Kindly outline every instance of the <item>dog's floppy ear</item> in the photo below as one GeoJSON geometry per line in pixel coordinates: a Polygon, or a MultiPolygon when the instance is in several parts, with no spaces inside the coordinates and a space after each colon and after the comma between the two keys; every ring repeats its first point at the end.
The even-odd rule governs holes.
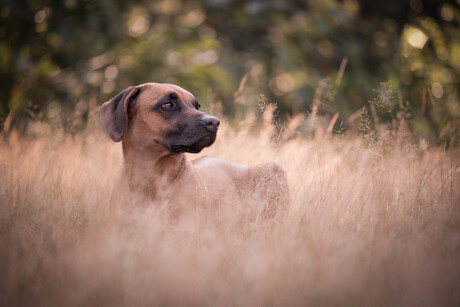
{"type": "Polygon", "coordinates": [[[140,88],[131,86],[120,93],[119,94],[103,104],[100,108],[100,115],[101,119],[104,124],[109,135],[114,142],[119,142],[123,139],[127,129],[128,123],[128,111],[130,104],[132,104],[135,99],[140,92],[140,88]]]}

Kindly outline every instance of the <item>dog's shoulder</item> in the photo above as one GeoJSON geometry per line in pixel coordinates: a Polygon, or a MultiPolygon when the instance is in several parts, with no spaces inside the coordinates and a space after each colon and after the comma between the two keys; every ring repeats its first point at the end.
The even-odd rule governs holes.
{"type": "Polygon", "coordinates": [[[191,164],[196,168],[201,168],[199,169],[207,168],[205,169],[213,168],[217,168],[229,171],[229,172],[237,170],[241,171],[246,170],[247,172],[248,166],[246,165],[238,164],[216,158],[211,157],[207,156],[204,156],[197,159],[191,161],[191,164]]]}
{"type": "Polygon", "coordinates": [[[190,162],[193,166],[198,165],[201,163],[205,162],[205,160],[209,159],[209,157],[205,155],[205,156],[200,157],[196,159],[190,161],[190,162]]]}

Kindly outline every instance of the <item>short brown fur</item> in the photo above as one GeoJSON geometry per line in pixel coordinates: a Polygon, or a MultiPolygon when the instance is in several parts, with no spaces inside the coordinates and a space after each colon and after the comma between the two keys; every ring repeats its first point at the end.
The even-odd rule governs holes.
{"type": "Polygon", "coordinates": [[[124,164],[113,193],[111,202],[131,206],[143,203],[156,203],[166,207],[173,212],[182,212],[187,208],[193,208],[197,205],[209,206],[225,196],[238,195],[244,197],[250,196],[267,202],[266,212],[275,213],[274,205],[288,201],[288,187],[284,170],[276,164],[270,163],[253,166],[240,165],[217,159],[205,157],[190,161],[186,157],[184,152],[198,152],[214,142],[219,123],[218,119],[198,110],[199,103],[191,93],[175,85],[169,84],[147,83],[137,86],[128,88],[101,106],[100,110],[101,118],[112,140],[122,142],[124,164]],[[169,104],[173,105],[172,110],[167,110],[169,104]]]}

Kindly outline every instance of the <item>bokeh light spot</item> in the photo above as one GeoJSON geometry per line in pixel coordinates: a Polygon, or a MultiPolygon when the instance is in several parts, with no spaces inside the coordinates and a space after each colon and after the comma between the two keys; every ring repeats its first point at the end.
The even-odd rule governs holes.
{"type": "Polygon", "coordinates": [[[441,84],[437,82],[436,82],[432,84],[432,93],[434,97],[439,99],[442,98],[443,94],[444,94],[444,90],[441,84]]]}
{"type": "Polygon", "coordinates": [[[147,16],[141,16],[137,15],[139,16],[134,16],[128,23],[128,34],[133,37],[138,37],[145,33],[149,28],[150,26],[150,22],[147,16]]]}
{"type": "Polygon", "coordinates": [[[410,26],[406,28],[406,33],[407,41],[413,48],[422,49],[425,45],[428,39],[427,35],[424,33],[419,29],[415,27],[410,26]]]}

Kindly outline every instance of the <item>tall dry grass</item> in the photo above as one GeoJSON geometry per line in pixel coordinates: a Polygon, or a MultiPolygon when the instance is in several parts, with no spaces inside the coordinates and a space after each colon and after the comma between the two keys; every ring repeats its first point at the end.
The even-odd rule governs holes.
{"type": "Polygon", "coordinates": [[[460,305],[460,158],[458,150],[445,151],[439,148],[422,148],[388,130],[387,142],[364,145],[358,137],[337,139],[325,133],[313,138],[287,137],[274,147],[269,129],[255,135],[244,129],[232,129],[223,123],[216,143],[202,154],[246,164],[275,161],[287,170],[291,193],[291,203],[285,207],[285,214],[271,219],[260,219],[251,204],[224,199],[212,213],[201,209],[172,222],[152,207],[120,216],[110,210],[108,202],[121,161],[121,146],[110,142],[100,128],[75,136],[38,129],[34,137],[20,137],[13,131],[0,147],[0,306],[70,306],[231,305],[254,306],[281,305],[421,306],[460,305]]]}

